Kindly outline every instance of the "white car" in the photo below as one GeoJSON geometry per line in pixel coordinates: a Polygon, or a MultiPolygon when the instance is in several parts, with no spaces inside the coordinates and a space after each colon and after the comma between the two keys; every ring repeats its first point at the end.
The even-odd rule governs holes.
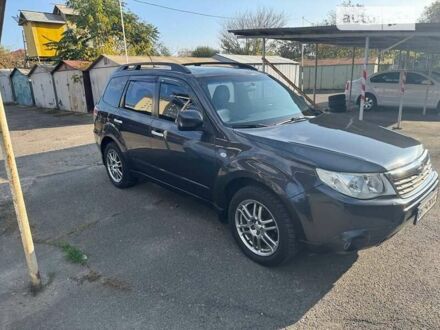
{"type": "MultiPolygon", "coordinates": [[[[440,111],[440,74],[436,72],[432,72],[431,79],[427,74],[408,70],[405,87],[405,92],[403,100],[404,107],[419,108],[423,108],[425,103],[427,89],[428,91],[427,108],[436,109],[440,111]]],[[[400,71],[387,71],[374,74],[367,78],[366,85],[366,96],[365,111],[372,110],[378,106],[399,106],[401,94],[399,81],[400,71]]],[[[359,104],[361,92],[361,79],[353,80],[352,94],[351,101],[359,104]]],[[[345,92],[347,101],[349,98],[350,81],[348,81],[345,92]]]]}

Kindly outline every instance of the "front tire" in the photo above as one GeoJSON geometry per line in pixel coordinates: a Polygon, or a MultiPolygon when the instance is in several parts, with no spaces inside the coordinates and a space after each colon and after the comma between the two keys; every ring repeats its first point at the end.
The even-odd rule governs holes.
{"type": "MultiPolygon", "coordinates": [[[[366,93],[365,98],[366,98],[364,107],[364,111],[368,112],[369,111],[373,111],[377,109],[377,99],[374,95],[370,93],[366,93]]],[[[357,104],[360,105],[361,99],[361,95],[358,99],[358,100],[357,104]]]]}
{"type": "Polygon", "coordinates": [[[230,228],[237,243],[245,254],[252,260],[265,266],[275,266],[284,263],[298,253],[298,245],[296,232],[294,224],[286,208],[275,194],[264,188],[257,186],[247,186],[238,191],[233,197],[229,206],[228,216],[230,228]]]}
{"type": "Polygon", "coordinates": [[[104,162],[105,167],[110,180],[113,185],[120,189],[127,188],[132,186],[136,183],[136,179],[132,175],[128,163],[125,158],[123,154],[119,148],[115,143],[111,142],[105,147],[103,156],[104,162]]]}

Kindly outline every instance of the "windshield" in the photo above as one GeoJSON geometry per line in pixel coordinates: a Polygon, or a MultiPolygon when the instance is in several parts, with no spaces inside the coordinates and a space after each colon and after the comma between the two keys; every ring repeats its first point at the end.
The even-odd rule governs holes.
{"type": "Polygon", "coordinates": [[[267,75],[259,74],[257,75],[243,75],[207,77],[198,78],[202,85],[211,100],[212,104],[223,122],[227,125],[233,127],[256,126],[263,126],[272,125],[283,122],[290,119],[303,117],[303,112],[310,109],[305,101],[278,82],[267,75]]]}

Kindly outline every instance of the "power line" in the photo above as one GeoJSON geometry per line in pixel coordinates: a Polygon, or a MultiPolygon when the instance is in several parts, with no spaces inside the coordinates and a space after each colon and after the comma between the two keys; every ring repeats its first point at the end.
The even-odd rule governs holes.
{"type": "Polygon", "coordinates": [[[179,12],[196,15],[214,18],[225,19],[233,19],[233,17],[229,17],[223,16],[214,15],[198,12],[186,10],[175,8],[170,7],[144,1],[138,0],[132,0],[138,3],[145,4],[151,6],[157,7],[165,9],[179,12]]]}

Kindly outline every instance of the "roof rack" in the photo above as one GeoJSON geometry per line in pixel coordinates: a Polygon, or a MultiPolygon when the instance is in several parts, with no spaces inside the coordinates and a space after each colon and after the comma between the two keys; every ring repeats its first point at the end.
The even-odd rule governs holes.
{"type": "Polygon", "coordinates": [[[193,63],[187,63],[182,65],[186,66],[190,66],[192,65],[197,66],[201,66],[214,65],[212,66],[221,65],[225,65],[232,66],[236,67],[240,69],[247,69],[255,71],[258,71],[258,69],[250,65],[241,63],[233,62],[197,62],[193,63]]]}
{"type": "Polygon", "coordinates": [[[134,63],[124,64],[119,67],[118,71],[131,70],[141,70],[145,68],[146,67],[150,67],[153,69],[166,69],[183,73],[191,73],[191,71],[183,65],[175,63],[167,62],[141,62],[137,63],[134,63]]]}

